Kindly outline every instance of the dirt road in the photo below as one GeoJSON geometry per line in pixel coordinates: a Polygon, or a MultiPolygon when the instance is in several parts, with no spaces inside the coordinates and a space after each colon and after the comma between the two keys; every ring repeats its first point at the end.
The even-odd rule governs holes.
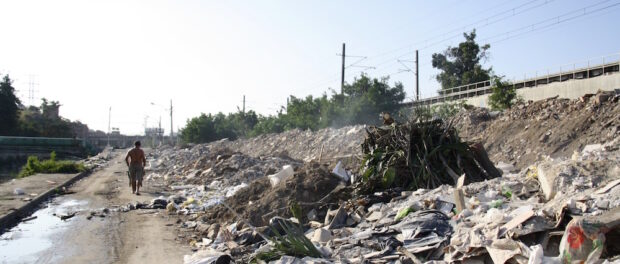
{"type": "Polygon", "coordinates": [[[113,212],[104,217],[94,217],[88,221],[89,210],[100,208],[112,208],[118,205],[125,205],[134,201],[149,202],[154,198],[162,195],[158,187],[146,182],[140,196],[131,193],[126,173],[127,168],[123,160],[125,151],[114,151],[114,157],[107,166],[75,184],[70,189],[75,194],[65,195],[55,199],[52,203],[60,204],[71,202],[79,207],[77,216],[71,219],[61,231],[52,233],[46,238],[51,241],[51,245],[40,251],[19,259],[19,261],[42,263],[182,263],[183,255],[191,253],[188,248],[175,241],[174,223],[175,219],[168,217],[163,210],[135,210],[127,212],[113,212]]]}

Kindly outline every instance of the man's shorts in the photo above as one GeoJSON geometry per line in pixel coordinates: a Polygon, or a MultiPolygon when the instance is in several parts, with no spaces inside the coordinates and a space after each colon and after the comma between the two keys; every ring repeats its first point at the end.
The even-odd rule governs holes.
{"type": "Polygon", "coordinates": [[[138,165],[130,165],[129,170],[129,175],[130,181],[142,181],[144,173],[144,170],[142,166],[138,165]]]}

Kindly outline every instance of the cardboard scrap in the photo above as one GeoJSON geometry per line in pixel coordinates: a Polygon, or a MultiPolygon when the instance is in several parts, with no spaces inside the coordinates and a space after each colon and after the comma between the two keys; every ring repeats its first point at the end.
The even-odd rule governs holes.
{"type": "Polygon", "coordinates": [[[500,238],[504,236],[508,231],[518,226],[526,221],[535,215],[534,211],[530,209],[520,214],[505,224],[499,229],[498,236],[500,238]]]}
{"type": "Polygon", "coordinates": [[[600,189],[593,193],[598,194],[603,194],[607,192],[619,184],[620,184],[620,179],[618,179],[611,182],[610,182],[604,187],[600,189]]]}

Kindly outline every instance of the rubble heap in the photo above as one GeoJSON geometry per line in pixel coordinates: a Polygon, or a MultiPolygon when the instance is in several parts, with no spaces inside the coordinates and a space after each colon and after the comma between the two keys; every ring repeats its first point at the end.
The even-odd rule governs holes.
{"type": "Polygon", "coordinates": [[[83,161],[84,166],[90,170],[95,170],[100,168],[104,166],[111,158],[111,152],[113,151],[112,148],[108,147],[96,155],[83,160],[82,163],[83,161]]]}
{"type": "Polygon", "coordinates": [[[444,184],[455,185],[460,175],[465,174],[467,183],[481,181],[498,177],[502,174],[495,168],[481,145],[473,143],[462,142],[451,125],[445,123],[441,120],[435,120],[380,127],[370,127],[367,131],[366,139],[362,145],[362,149],[364,154],[362,178],[364,192],[371,192],[375,189],[401,187],[412,190],[420,188],[434,188],[444,184]]]}
{"type": "Polygon", "coordinates": [[[350,158],[353,154],[358,153],[361,140],[363,139],[365,126],[358,125],[356,126],[348,126],[340,128],[327,128],[316,131],[293,129],[277,134],[268,134],[246,139],[240,139],[233,141],[226,140],[210,143],[212,145],[224,147],[256,157],[261,156],[268,156],[283,153],[291,158],[307,162],[314,160],[319,160],[324,161],[350,158]]]}
{"type": "Polygon", "coordinates": [[[325,208],[338,202],[335,196],[328,196],[341,183],[340,179],[332,175],[326,166],[311,161],[298,169],[296,173],[288,178],[281,181],[274,186],[267,177],[257,179],[250,184],[222,202],[232,208],[237,215],[242,216],[239,220],[226,206],[220,205],[208,211],[202,219],[210,223],[215,223],[225,221],[239,221],[243,220],[255,226],[266,226],[273,216],[292,217],[289,208],[290,203],[297,202],[305,212],[315,211],[301,220],[317,220],[325,215],[325,208]],[[319,216],[319,212],[324,213],[319,216]]]}
{"type": "Polygon", "coordinates": [[[548,155],[554,158],[569,157],[587,145],[607,142],[620,136],[620,111],[619,96],[613,92],[598,92],[600,93],[586,95],[574,100],[555,98],[551,98],[534,102],[530,101],[518,103],[502,113],[490,111],[484,108],[463,109],[454,119],[454,125],[464,139],[471,141],[480,141],[487,150],[492,160],[496,162],[504,162],[512,164],[520,169],[524,168],[548,155]]]}
{"type": "MultiPolygon", "coordinates": [[[[273,245],[258,234],[264,234],[269,241],[274,235],[268,231],[279,227],[278,221],[288,221],[288,226],[301,222],[304,235],[321,253],[321,257],[287,256],[276,256],[272,263],[420,263],[428,261],[446,262],[473,261],[500,263],[538,263],[607,258],[620,255],[613,243],[605,243],[606,235],[619,231],[620,209],[620,153],[617,139],[606,144],[590,146],[571,159],[545,160],[517,173],[507,170],[502,177],[461,186],[443,185],[434,189],[419,189],[415,191],[385,191],[348,199],[338,207],[327,208],[324,220],[307,217],[289,219],[273,217],[268,227],[254,227],[244,217],[210,224],[197,216],[198,225],[192,224],[188,226],[203,226],[197,236],[201,241],[193,244],[200,250],[195,255],[216,259],[224,256],[244,263],[273,251],[273,245]],[[463,191],[465,204],[459,209],[454,193],[463,191]]],[[[302,209],[303,214],[315,216],[317,208],[302,209]]],[[[266,183],[262,188],[270,188],[266,183]]]]}
{"type": "MultiPolygon", "coordinates": [[[[620,236],[620,150],[618,97],[605,92],[578,100],[552,99],[521,104],[502,114],[479,109],[459,113],[454,126],[470,140],[477,134],[497,164],[484,167],[485,160],[474,156],[475,164],[481,169],[468,173],[458,156],[470,153],[484,154],[484,148],[462,142],[453,131],[437,123],[432,124],[449,134],[439,133],[427,140],[410,130],[396,130],[396,126],[367,129],[370,133],[363,149],[369,155],[388,146],[398,146],[389,150],[395,158],[391,166],[398,170],[410,166],[410,158],[421,153],[412,151],[413,145],[437,147],[444,143],[468,148],[468,152],[455,154],[449,147],[440,150],[446,162],[437,157],[430,169],[442,179],[437,184],[408,189],[408,185],[386,185],[359,193],[364,171],[357,172],[365,156],[357,155],[366,131],[365,126],[315,132],[295,131],[236,141],[225,140],[184,149],[169,148],[155,151],[149,159],[152,173],[147,176],[150,180],[163,182],[173,194],[139,207],[165,209],[169,215],[176,215],[180,240],[190,245],[196,252],[185,257],[185,263],[414,263],[480,262],[485,263],[555,263],[619,261],[620,251],[615,242],[620,236]],[[502,177],[481,177],[496,168],[502,171],[502,177]]],[[[427,156],[433,147],[423,151],[427,156]]]]}

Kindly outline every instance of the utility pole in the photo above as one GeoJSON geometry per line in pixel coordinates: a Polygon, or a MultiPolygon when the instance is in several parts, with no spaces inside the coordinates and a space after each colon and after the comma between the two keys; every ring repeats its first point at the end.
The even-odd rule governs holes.
{"type": "Polygon", "coordinates": [[[419,94],[420,96],[419,87],[419,63],[418,54],[418,50],[416,50],[415,55],[415,59],[416,69],[415,73],[416,81],[416,101],[419,101],[419,94]]]}
{"type": "Polygon", "coordinates": [[[170,100],[170,121],[171,129],[170,134],[171,144],[174,145],[174,144],[173,137],[174,139],[173,132],[173,109],[172,100],[170,100]]]}
{"type": "Polygon", "coordinates": [[[159,117],[159,128],[157,133],[158,137],[158,141],[161,142],[163,141],[163,133],[161,125],[161,114],[159,117]]]}
{"type": "Polygon", "coordinates": [[[242,111],[244,117],[245,115],[245,95],[243,95],[243,104],[242,111]]]}
{"type": "Polygon", "coordinates": [[[110,146],[110,136],[111,130],[110,132],[111,128],[111,107],[109,107],[109,115],[108,130],[107,141],[107,145],[110,146]]]}
{"type": "Polygon", "coordinates": [[[341,75],[341,95],[344,95],[344,87],[345,69],[345,43],[343,43],[342,46],[342,58],[341,75]]]}

